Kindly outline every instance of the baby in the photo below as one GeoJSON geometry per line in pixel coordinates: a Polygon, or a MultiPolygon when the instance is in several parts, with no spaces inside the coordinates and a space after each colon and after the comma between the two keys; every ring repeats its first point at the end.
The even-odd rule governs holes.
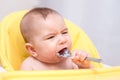
{"type": "Polygon", "coordinates": [[[30,54],[31,56],[24,60],[21,66],[21,70],[54,70],[71,69],[80,69],[91,68],[91,66],[90,62],[86,60],[86,57],[88,57],[88,55],[86,52],[79,50],[77,50],[73,51],[70,57],[68,57],[70,52],[72,43],[71,40],[70,36],[68,32],[68,28],[66,26],[63,18],[59,13],[52,9],[48,8],[35,8],[26,13],[22,20],[20,24],[20,29],[23,37],[26,43],[25,46],[27,50],[30,54]],[[68,56],[65,56],[66,55],[68,56]]]}

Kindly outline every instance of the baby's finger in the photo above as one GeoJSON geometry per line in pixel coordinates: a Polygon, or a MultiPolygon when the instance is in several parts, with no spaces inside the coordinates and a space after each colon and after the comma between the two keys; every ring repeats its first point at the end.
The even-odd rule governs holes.
{"type": "Polygon", "coordinates": [[[78,60],[75,58],[72,59],[72,60],[76,65],[81,66],[82,66],[82,65],[79,60],[78,60]]]}
{"type": "Polygon", "coordinates": [[[85,60],[88,55],[88,54],[83,51],[79,51],[77,55],[78,57],[79,55],[79,59],[81,62],[85,60]]]}
{"type": "Polygon", "coordinates": [[[89,68],[90,66],[90,62],[88,61],[82,61],[82,62],[76,59],[72,59],[75,64],[79,66],[79,68],[89,68]]]}

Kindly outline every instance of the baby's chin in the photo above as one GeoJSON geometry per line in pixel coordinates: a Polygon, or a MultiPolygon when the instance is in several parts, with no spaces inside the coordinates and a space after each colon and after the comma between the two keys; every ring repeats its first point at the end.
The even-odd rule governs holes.
{"type": "Polygon", "coordinates": [[[38,60],[41,62],[45,64],[57,64],[65,60],[65,58],[61,57],[60,57],[56,55],[57,56],[55,56],[50,59],[47,58],[46,60],[46,58],[41,60],[38,60]]]}

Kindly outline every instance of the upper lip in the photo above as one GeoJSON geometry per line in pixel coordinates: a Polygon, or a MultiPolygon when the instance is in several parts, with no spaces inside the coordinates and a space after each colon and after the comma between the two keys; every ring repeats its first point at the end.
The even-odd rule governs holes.
{"type": "Polygon", "coordinates": [[[58,53],[62,50],[65,49],[69,49],[66,47],[64,47],[57,51],[58,53]]]}

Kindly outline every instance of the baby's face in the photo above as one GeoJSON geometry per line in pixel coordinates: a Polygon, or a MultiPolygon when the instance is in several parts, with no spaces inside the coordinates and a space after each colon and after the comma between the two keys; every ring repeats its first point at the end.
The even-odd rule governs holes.
{"type": "Polygon", "coordinates": [[[57,63],[63,60],[65,58],[63,58],[59,56],[58,55],[59,52],[65,49],[66,49],[70,50],[71,46],[71,41],[70,36],[68,32],[68,30],[63,20],[63,18],[57,15],[49,15],[46,20],[42,20],[42,22],[40,21],[39,23],[39,19],[38,19],[36,24],[33,25],[37,28],[35,30],[37,31],[33,32],[36,34],[34,35],[32,43],[37,54],[37,59],[39,59],[41,61],[49,63],[57,63]],[[43,27],[38,27],[41,26],[43,27]]]}

